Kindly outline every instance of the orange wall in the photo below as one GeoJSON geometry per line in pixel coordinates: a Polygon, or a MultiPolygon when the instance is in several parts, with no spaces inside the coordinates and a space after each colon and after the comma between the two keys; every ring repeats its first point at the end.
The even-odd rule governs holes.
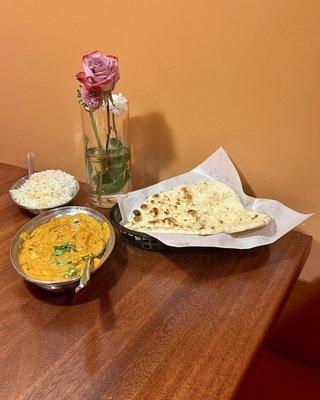
{"type": "MultiPolygon", "coordinates": [[[[79,112],[75,94],[77,84],[73,76],[81,69],[81,55],[97,49],[119,56],[122,79],[117,86],[131,101],[131,125],[136,185],[141,186],[186,171],[200,162],[220,145],[224,146],[256,194],[262,197],[273,197],[302,212],[319,211],[320,197],[320,6],[319,1],[283,0],[133,0],[108,1],[104,0],[79,1],[71,0],[44,1],[38,0],[1,0],[1,96],[1,136],[0,161],[23,166],[26,152],[32,149],[37,155],[37,168],[63,168],[83,180],[84,174],[79,112]]],[[[288,315],[307,301],[320,287],[320,273],[317,261],[320,255],[319,214],[300,228],[315,238],[312,254],[300,279],[306,289],[296,289],[287,310],[288,315]]]]}

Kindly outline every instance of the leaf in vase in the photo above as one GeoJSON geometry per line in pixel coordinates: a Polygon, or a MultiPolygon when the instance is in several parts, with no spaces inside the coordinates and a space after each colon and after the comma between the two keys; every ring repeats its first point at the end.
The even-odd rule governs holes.
{"type": "Polygon", "coordinates": [[[124,158],[120,158],[122,159],[113,160],[113,161],[109,163],[108,168],[109,171],[112,176],[120,174],[124,169],[128,168],[129,164],[128,165],[128,160],[124,158]]]}
{"type": "Polygon", "coordinates": [[[106,166],[106,170],[102,176],[102,190],[103,194],[113,194],[119,192],[126,184],[130,177],[129,163],[130,157],[130,151],[128,147],[123,146],[122,142],[117,138],[110,138],[107,154],[106,166]]]}
{"type": "Polygon", "coordinates": [[[120,149],[124,147],[120,139],[116,138],[110,138],[108,147],[108,151],[112,151],[120,149]]]}
{"type": "Polygon", "coordinates": [[[125,147],[120,140],[121,139],[115,138],[111,138],[109,142],[108,149],[108,154],[111,153],[112,153],[113,157],[118,156],[123,156],[130,157],[130,152],[129,148],[125,147]]]}
{"type": "Polygon", "coordinates": [[[102,192],[105,194],[113,194],[119,192],[125,185],[128,179],[127,180],[123,179],[124,177],[121,178],[111,183],[103,184],[102,187],[102,192]]]}
{"type": "Polygon", "coordinates": [[[124,171],[128,168],[129,168],[128,162],[130,158],[130,153],[128,148],[123,147],[122,149],[111,151],[108,152],[108,157],[107,162],[108,170],[114,181],[121,178],[123,175],[124,171]]]}
{"type": "Polygon", "coordinates": [[[104,194],[113,194],[118,192],[123,188],[130,178],[130,170],[127,166],[127,168],[119,170],[117,175],[111,175],[110,171],[109,169],[107,173],[105,173],[103,177],[103,181],[102,190],[104,194]]]}
{"type": "Polygon", "coordinates": [[[109,168],[107,171],[103,173],[102,182],[103,184],[107,184],[115,182],[114,181],[114,180],[111,175],[109,171],[109,168]]]}
{"type": "Polygon", "coordinates": [[[128,148],[124,147],[121,149],[112,151],[108,151],[108,154],[107,165],[110,166],[120,163],[124,163],[128,161],[130,158],[130,152],[128,148]]]}

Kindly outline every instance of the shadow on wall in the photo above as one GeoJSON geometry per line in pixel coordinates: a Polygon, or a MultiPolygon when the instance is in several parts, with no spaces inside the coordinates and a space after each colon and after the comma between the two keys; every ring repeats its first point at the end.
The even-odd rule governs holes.
{"type": "MultiPolygon", "coordinates": [[[[320,320],[319,316],[320,304],[320,277],[311,282],[298,280],[289,298],[277,324],[269,338],[268,346],[273,350],[280,352],[285,353],[303,360],[320,366],[320,320]]],[[[312,247],[313,257],[315,261],[319,259],[320,251],[320,243],[314,241],[312,247]]]]}
{"type": "MultiPolygon", "coordinates": [[[[146,115],[130,118],[131,143],[132,151],[132,169],[133,191],[159,182],[162,170],[168,166],[176,156],[171,131],[167,124],[163,115],[157,112],[152,112],[146,115]]],[[[255,196],[253,189],[233,160],[232,161],[238,170],[245,193],[251,196],[255,196]]]]}
{"type": "Polygon", "coordinates": [[[236,168],[240,177],[242,184],[243,189],[246,194],[253,197],[257,197],[256,196],[254,192],[254,191],[249,183],[243,174],[238,167],[234,160],[229,156],[232,162],[236,168]]]}
{"type": "Polygon", "coordinates": [[[130,118],[131,143],[132,147],[132,169],[133,189],[139,189],[157,183],[160,179],[160,171],[174,160],[175,154],[171,132],[167,124],[163,115],[157,112],[152,112],[143,116],[135,117],[130,118]]]}

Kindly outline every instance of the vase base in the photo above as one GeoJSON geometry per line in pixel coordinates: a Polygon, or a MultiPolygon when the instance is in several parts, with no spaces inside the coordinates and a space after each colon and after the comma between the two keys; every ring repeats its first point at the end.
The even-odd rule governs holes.
{"type": "Polygon", "coordinates": [[[89,195],[89,199],[92,204],[98,207],[105,208],[110,208],[115,204],[117,203],[116,195],[103,195],[99,200],[97,195],[90,194],[92,195],[89,195]]]}

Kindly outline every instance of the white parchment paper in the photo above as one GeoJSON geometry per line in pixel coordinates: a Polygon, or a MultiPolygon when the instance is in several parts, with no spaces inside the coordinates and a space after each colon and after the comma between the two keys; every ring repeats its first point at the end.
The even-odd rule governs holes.
{"type": "Polygon", "coordinates": [[[266,227],[233,235],[222,233],[204,236],[199,235],[156,233],[148,232],[148,234],[158,239],[162,242],[173,247],[201,246],[242,249],[247,249],[269,244],[274,242],[312,215],[313,214],[301,214],[287,207],[276,200],[255,198],[249,196],[244,193],[238,172],[223,148],[220,148],[200,165],[189,172],[166,180],[151,186],[123,195],[117,197],[122,217],[122,224],[126,222],[131,216],[133,211],[150,195],[159,192],[171,189],[179,185],[214,180],[222,182],[228,185],[236,191],[240,198],[245,208],[269,214],[273,220],[266,227]]]}

